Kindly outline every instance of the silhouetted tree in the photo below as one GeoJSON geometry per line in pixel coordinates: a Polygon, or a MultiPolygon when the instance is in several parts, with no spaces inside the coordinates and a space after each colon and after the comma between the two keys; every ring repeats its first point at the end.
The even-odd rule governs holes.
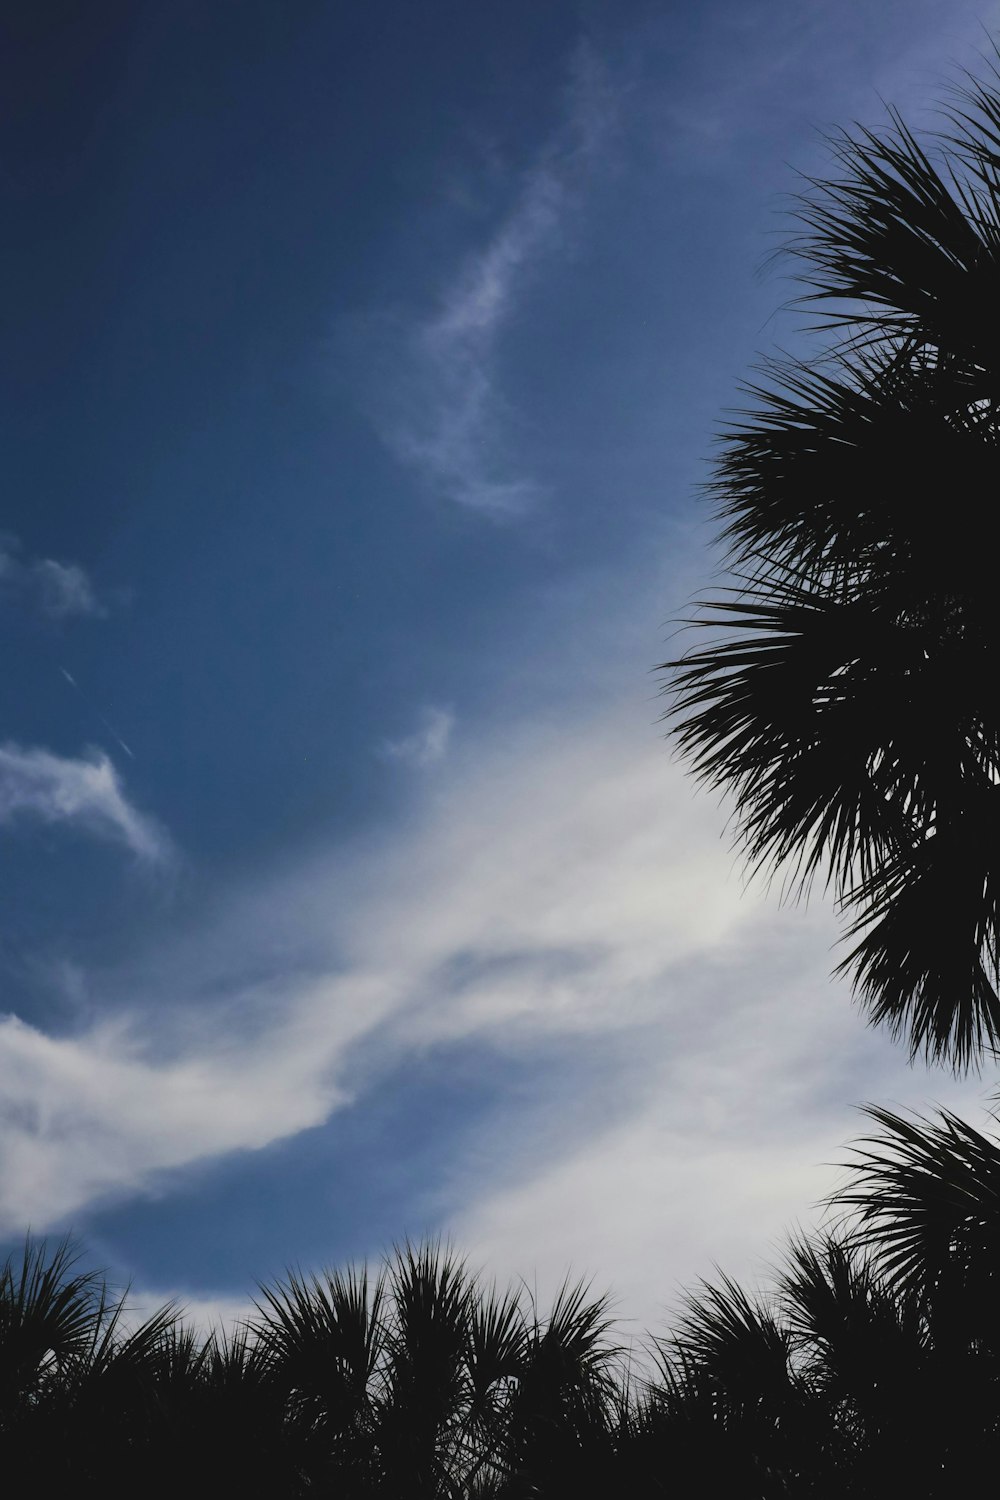
{"type": "Polygon", "coordinates": [[[993,551],[987,537],[1000,443],[1000,73],[955,91],[946,133],[920,140],[894,112],[886,133],[858,130],[832,140],[833,171],[808,185],[795,210],[798,229],[789,246],[806,304],[817,313],[817,356],[768,360],[748,408],[726,432],[711,486],[734,574],[733,587],[700,616],[712,639],[672,664],[679,744],[697,776],[735,796],[738,835],[753,867],[783,868],[796,890],[821,873],[832,885],[853,946],[843,963],[872,1016],[918,1051],[963,1068],[1000,1040],[1000,703],[1000,646],[993,551]]]}
{"type": "Polygon", "coordinates": [[[871,1110],[878,1133],[859,1144],[832,1233],[795,1241],[770,1293],[751,1296],[726,1278],[700,1287],[642,1375],[632,1374],[613,1340],[605,1302],[566,1285],[544,1318],[525,1292],[500,1294],[440,1248],[404,1246],[374,1278],[363,1269],[288,1280],[261,1293],[257,1315],[228,1338],[194,1336],[168,1308],[133,1328],[97,1277],[76,1271],[68,1250],[32,1246],[0,1271],[0,1451],[8,1484],[52,1495],[71,1484],[107,1495],[341,1496],[356,1500],[512,1500],[716,1494],[759,1500],[783,1497],[950,1497],[971,1492],[1000,1462],[1000,1142],[945,1113],[930,1121],[871,1110]]]}
{"type": "Polygon", "coordinates": [[[183,1327],[170,1307],[130,1327],[123,1298],[113,1299],[97,1275],[76,1271],[69,1248],[27,1244],[22,1260],[0,1268],[0,1450],[6,1478],[49,1495],[70,1484],[91,1486],[107,1497],[146,1494],[289,1496],[329,1493],[357,1499],[408,1496],[439,1500],[562,1494],[565,1480],[580,1497],[607,1493],[616,1461],[615,1413],[623,1398],[603,1304],[588,1299],[582,1288],[565,1287],[544,1319],[529,1297],[482,1286],[455,1256],[431,1246],[402,1248],[373,1279],[364,1268],[309,1278],[292,1273],[283,1284],[261,1290],[257,1314],[231,1335],[200,1338],[183,1327]]]}

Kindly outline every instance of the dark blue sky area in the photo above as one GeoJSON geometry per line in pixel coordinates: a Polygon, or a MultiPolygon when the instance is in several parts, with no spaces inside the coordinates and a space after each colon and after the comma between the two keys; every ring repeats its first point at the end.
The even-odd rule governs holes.
{"type": "MultiPolygon", "coordinates": [[[[297,736],[327,736],[346,673],[355,691],[363,671],[391,655],[385,635],[417,617],[433,632],[434,569],[481,557],[482,537],[438,534],[399,493],[406,483],[384,460],[349,400],[330,343],[338,318],[411,293],[434,260],[435,206],[442,155],[465,167],[463,135],[492,111],[503,118],[503,150],[514,153],[545,125],[564,59],[566,17],[556,5],[522,25],[509,7],[501,26],[460,6],[421,22],[418,7],[247,6],[102,10],[103,35],[94,38],[80,8],[64,26],[25,21],[6,55],[8,122],[18,168],[7,177],[8,283],[16,288],[3,354],[11,526],[31,552],[79,557],[111,588],[129,592],[129,644],[73,642],[84,663],[114,681],[117,712],[148,756],[167,732],[177,767],[240,734],[242,755],[266,757],[290,708],[297,736]],[[424,256],[412,256],[413,220],[419,223],[424,256]]],[[[185,779],[185,798],[199,795],[196,775],[185,779]]]]}

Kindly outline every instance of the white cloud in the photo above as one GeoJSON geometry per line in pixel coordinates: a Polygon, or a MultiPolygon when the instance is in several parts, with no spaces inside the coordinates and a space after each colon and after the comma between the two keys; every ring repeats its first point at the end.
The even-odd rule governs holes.
{"type": "Polygon", "coordinates": [[[569,218],[580,200],[583,184],[608,139],[614,110],[608,84],[595,57],[582,48],[575,60],[565,119],[526,174],[518,197],[492,238],[457,267],[436,311],[422,319],[399,322],[376,318],[366,328],[366,348],[374,341],[388,344],[375,374],[372,416],[383,440],[402,462],[415,470],[434,491],[462,505],[498,517],[520,514],[539,497],[539,484],[510,457],[503,437],[509,407],[498,378],[497,353],[501,340],[516,319],[523,293],[544,260],[565,245],[569,218]]]}
{"type": "Polygon", "coordinates": [[[135,1008],[129,1021],[53,1038],[11,1016],[0,1025],[0,1212],[5,1230],[45,1229],[108,1197],[161,1190],[165,1172],[234,1151],[255,1149],[319,1124],[406,1058],[469,1044],[528,1073],[544,1054],[552,1072],[527,1100],[523,1090],[455,1143],[455,1158],[428,1191],[428,1224],[399,1224],[400,1234],[442,1224],[483,1264],[555,1283],[568,1266],[616,1286],[625,1314],[655,1321],[659,1303],[716,1257],[737,1271],[830,1184],[824,1168],[858,1126],[850,1106],[857,1097],[969,1099],[975,1090],[907,1070],[899,1051],[865,1029],[840,988],[828,982],[830,923],[821,915],[777,911],[758,894],[743,892],[719,833],[719,811],[692,790],[648,729],[647,705],[619,704],[588,720],[576,715],[558,729],[523,729],[487,752],[462,744],[447,781],[429,790],[423,814],[395,843],[323,856],[293,876],[238,896],[196,939],[151,954],[143,972],[123,975],[122,988],[143,990],[155,1027],[135,1008]]]}
{"type": "Polygon", "coordinates": [[[16,539],[5,535],[0,540],[0,593],[27,602],[29,606],[56,620],[88,616],[99,617],[107,614],[107,608],[99,598],[89,576],[79,564],[48,558],[27,558],[16,539]]]}
{"type": "Polygon", "coordinates": [[[102,751],[94,750],[80,758],[62,757],[40,747],[22,747],[8,742],[0,746],[0,825],[26,819],[51,824],[63,823],[79,828],[95,836],[123,844],[141,859],[155,863],[165,860],[169,846],[166,837],[149,818],[139,813],[127,800],[112,762],[102,751]]]}
{"type": "Polygon", "coordinates": [[[396,740],[384,740],[380,747],[380,754],[386,758],[410,764],[423,769],[442,761],[447,751],[455,722],[454,713],[449,709],[431,706],[422,708],[418,728],[411,734],[396,740]]]}
{"type": "Polygon", "coordinates": [[[11,1016],[0,1022],[0,1126],[4,1149],[0,1156],[0,1201],[4,1225],[40,1228],[103,1194],[143,1190],[155,1172],[224,1152],[252,1148],[318,1123],[338,1101],[337,1093],[320,1082],[326,1056],[311,1065],[301,1049],[302,1037],[288,1035],[285,1047],[273,1036],[263,1051],[237,1044],[203,1057],[193,1053],[168,1061],[150,1059],[127,1028],[97,1028],[81,1038],[51,1038],[11,1016]]]}
{"type": "Polygon", "coordinates": [[[259,1315],[251,1297],[188,1295],[184,1290],[156,1291],[145,1289],[134,1289],[129,1295],[126,1313],[126,1326],[137,1323],[169,1304],[176,1308],[184,1325],[204,1335],[232,1332],[238,1325],[245,1324],[259,1315]]]}

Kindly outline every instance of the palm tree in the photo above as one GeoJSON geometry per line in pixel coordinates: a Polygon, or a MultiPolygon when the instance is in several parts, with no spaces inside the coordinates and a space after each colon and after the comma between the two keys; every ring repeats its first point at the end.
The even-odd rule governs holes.
{"type": "Polygon", "coordinates": [[[832,887],[853,946],[843,962],[874,1022],[884,1022],[916,1052],[965,1068],[1000,1041],[1000,721],[997,704],[1000,658],[993,560],[983,527],[1000,456],[1000,74],[994,68],[985,83],[970,80],[954,94],[947,132],[923,143],[895,113],[884,134],[861,130],[833,139],[834,170],[800,195],[790,250],[806,304],[818,312],[816,356],[767,360],[747,407],[725,433],[711,486],[734,576],[732,586],[695,621],[712,639],[671,664],[679,746],[701,781],[734,794],[737,834],[753,868],[783,869],[795,893],[819,875],[832,887]]]}
{"type": "Polygon", "coordinates": [[[567,1284],[545,1318],[529,1296],[482,1285],[454,1255],[435,1246],[403,1246],[373,1278],[364,1267],[307,1279],[297,1273],[261,1292],[256,1316],[229,1337],[199,1337],[183,1326],[170,1306],[129,1327],[124,1297],[113,1297],[97,1274],[75,1270],[72,1250],[27,1244],[22,1260],[0,1266],[0,1448],[8,1481],[24,1476],[42,1494],[85,1482],[109,1497],[154,1494],[281,1496],[333,1493],[359,1500],[519,1500],[537,1496],[605,1496],[628,1459],[631,1413],[617,1367],[604,1303],[567,1284]]]}
{"type": "Polygon", "coordinates": [[[284,1393],[287,1419],[300,1455],[303,1481],[357,1498],[411,1496],[417,1500],[510,1500],[552,1494],[601,1495],[615,1451],[612,1437],[619,1387],[605,1306],[580,1287],[565,1286],[545,1318],[525,1293],[501,1292],[472,1276],[459,1258],[438,1246],[405,1244],[373,1281],[365,1268],[308,1279],[293,1274],[277,1288],[263,1289],[251,1333],[276,1389],[284,1393]]]}
{"type": "Polygon", "coordinates": [[[525,1291],[498,1293],[441,1247],[404,1245],[374,1277],[363,1268],[308,1279],[297,1273],[261,1293],[256,1317],[228,1338],[194,1336],[168,1308],[132,1328],[98,1276],[76,1270],[69,1250],[31,1246],[0,1270],[0,1448],[9,1485],[52,1494],[72,1484],[112,1497],[152,1494],[275,1496],[342,1495],[353,1500],[600,1500],[616,1495],[727,1494],[762,1500],[872,1500],[890,1493],[942,1498],[970,1492],[1000,1461],[1000,1142],[943,1112],[933,1121],[870,1110],[877,1132],[859,1145],[831,1233],[794,1241],[772,1290],[751,1296],[727,1278],[698,1287],[670,1338],[656,1346],[658,1370],[630,1376],[611,1337],[606,1303],[566,1284],[545,1316],[525,1291]]]}
{"type": "Polygon", "coordinates": [[[11,1257],[0,1269],[0,1430],[7,1473],[30,1475],[36,1487],[52,1489],[71,1477],[89,1477],[124,1493],[141,1484],[150,1432],[156,1424],[157,1386],[164,1344],[176,1321],[170,1306],[131,1327],[124,1326],[125,1297],[113,1298],[97,1273],[75,1271],[76,1253],[67,1241],[49,1253],[44,1241],[36,1245],[27,1240],[20,1263],[11,1257]],[[113,1450],[108,1449],[109,1432],[118,1438],[113,1450]]]}
{"type": "Polygon", "coordinates": [[[1000,1455],[1000,1328],[997,1257],[1000,1246],[1000,1143],[943,1111],[936,1121],[907,1119],[873,1108],[880,1131],[859,1148],[849,1181],[832,1202],[840,1214],[833,1233],[794,1241],[771,1294],[753,1298],[727,1279],[699,1287],[672,1338],[660,1344],[660,1376],[647,1395],[644,1425],[683,1489],[696,1483],[708,1491],[760,1497],[950,1496],[971,1492],[979,1475],[994,1471],[1000,1455]]]}
{"type": "Polygon", "coordinates": [[[564,1283],[546,1320],[539,1317],[537,1307],[530,1308],[520,1359],[516,1368],[504,1454],[505,1480],[497,1492],[505,1500],[526,1500],[529,1496],[565,1493],[583,1497],[614,1494],[620,1454],[614,1436],[622,1405],[620,1351],[608,1338],[611,1326],[606,1299],[588,1300],[586,1286],[564,1283]]]}

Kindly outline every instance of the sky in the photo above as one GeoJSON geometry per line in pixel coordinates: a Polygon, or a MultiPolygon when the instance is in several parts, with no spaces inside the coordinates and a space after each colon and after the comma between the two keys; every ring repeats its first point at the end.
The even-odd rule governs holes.
{"type": "Polygon", "coordinates": [[[69,1234],[144,1306],[177,1297],[203,1323],[240,1314],[260,1281],[382,1254],[407,1237],[447,1240],[490,1276],[525,1279],[544,1299],[568,1274],[609,1290],[623,1329],[664,1331],[684,1289],[714,1270],[765,1281],[789,1229],[816,1222],[864,1125],[860,1104],[961,1107],[979,1124],[996,1082],[923,1067],[866,1024],[833,970],[837,927],[821,896],[804,909],[743,878],[719,803],[694,787],[667,741],[657,664],[677,651],[679,622],[721,567],[702,498],[715,438],[756,356],[803,339],[776,250],[801,174],[824,170],[824,131],[884,121],[886,102],[927,128],[944,89],[1000,35],[1000,5],[983,0],[714,0],[693,4],[369,0],[362,5],[52,0],[4,6],[0,21],[5,327],[0,352],[5,498],[0,527],[0,1255],[33,1234],[69,1234]]]}

